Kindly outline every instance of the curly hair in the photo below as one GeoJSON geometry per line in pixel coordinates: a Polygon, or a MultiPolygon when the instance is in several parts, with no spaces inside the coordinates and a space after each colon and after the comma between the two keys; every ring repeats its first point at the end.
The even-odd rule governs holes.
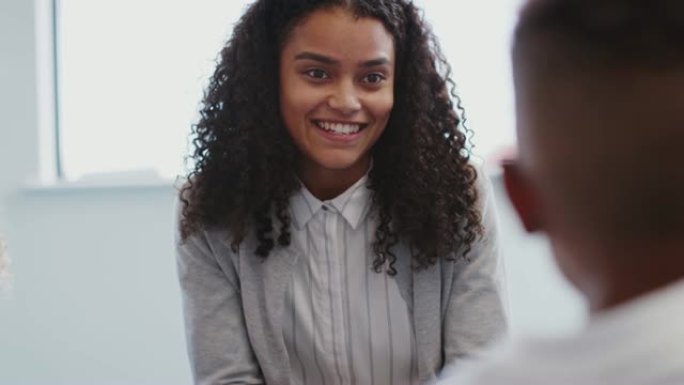
{"type": "Polygon", "coordinates": [[[379,273],[385,265],[389,274],[395,275],[393,247],[401,240],[411,249],[414,268],[424,268],[434,264],[441,258],[452,260],[466,256],[476,239],[482,234],[481,215],[477,209],[476,171],[470,163],[469,131],[465,128],[457,110],[463,112],[450,77],[450,68],[440,51],[434,36],[415,6],[409,0],[259,0],[250,6],[236,25],[231,37],[221,52],[218,64],[204,96],[200,119],[193,129],[195,150],[191,156],[195,164],[180,192],[182,204],[181,234],[183,239],[202,229],[216,228],[228,230],[234,251],[252,230],[258,242],[255,254],[265,259],[276,245],[287,248],[291,239],[288,199],[300,186],[296,173],[297,151],[280,116],[278,85],[280,51],[294,26],[312,12],[323,8],[344,7],[360,18],[369,17],[379,20],[393,37],[396,55],[395,101],[386,129],[372,149],[373,165],[368,177],[373,206],[379,220],[372,247],[375,254],[373,269],[379,273]]]}

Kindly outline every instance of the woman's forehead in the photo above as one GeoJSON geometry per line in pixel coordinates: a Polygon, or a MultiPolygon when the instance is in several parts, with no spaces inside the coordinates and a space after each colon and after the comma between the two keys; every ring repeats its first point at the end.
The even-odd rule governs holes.
{"type": "Polygon", "coordinates": [[[379,58],[385,58],[391,61],[394,59],[394,45],[392,36],[378,19],[367,17],[358,17],[348,10],[341,7],[336,7],[331,9],[320,9],[313,12],[296,25],[289,35],[283,47],[283,54],[296,55],[302,52],[311,52],[341,60],[369,60],[379,58]]]}

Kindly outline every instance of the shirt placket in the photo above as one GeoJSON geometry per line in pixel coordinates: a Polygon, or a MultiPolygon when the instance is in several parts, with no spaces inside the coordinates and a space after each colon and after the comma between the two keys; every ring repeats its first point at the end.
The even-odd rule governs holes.
{"type": "Polygon", "coordinates": [[[336,377],[339,383],[347,383],[349,376],[347,372],[349,365],[347,361],[346,342],[346,333],[344,321],[343,299],[344,295],[342,281],[342,270],[345,244],[343,246],[339,227],[344,225],[342,215],[331,205],[326,203],[323,207],[325,220],[325,230],[327,242],[327,247],[326,254],[330,268],[329,273],[330,312],[331,322],[331,354],[334,361],[336,372],[336,377]]]}

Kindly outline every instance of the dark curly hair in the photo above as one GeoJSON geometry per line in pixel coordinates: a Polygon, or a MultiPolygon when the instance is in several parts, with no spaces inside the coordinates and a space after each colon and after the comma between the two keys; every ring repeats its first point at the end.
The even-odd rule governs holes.
{"type": "Polygon", "coordinates": [[[221,52],[219,62],[204,96],[200,120],[193,130],[194,166],[180,192],[182,204],[181,234],[183,239],[202,229],[226,229],[231,236],[232,247],[235,251],[250,231],[254,231],[258,244],[255,253],[264,259],[276,245],[288,247],[291,239],[288,199],[300,186],[296,174],[296,149],[281,118],[278,93],[280,51],[293,27],[310,13],[321,8],[344,7],[358,16],[378,19],[393,37],[396,53],[395,102],[386,129],[372,150],[373,167],[369,174],[369,187],[373,193],[372,201],[379,220],[373,244],[375,259],[372,267],[379,273],[387,262],[387,273],[395,275],[393,247],[401,240],[412,249],[414,268],[425,268],[444,258],[451,260],[466,256],[474,242],[482,233],[481,216],[477,209],[476,170],[469,163],[470,154],[469,135],[459,116],[460,101],[453,91],[450,70],[429,27],[424,22],[417,8],[408,0],[258,0],[250,6],[235,26],[232,36],[221,52]]]}

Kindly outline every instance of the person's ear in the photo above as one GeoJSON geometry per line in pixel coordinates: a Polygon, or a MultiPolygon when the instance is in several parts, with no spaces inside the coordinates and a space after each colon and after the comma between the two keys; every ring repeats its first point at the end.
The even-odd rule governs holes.
{"type": "Polygon", "coordinates": [[[504,183],[508,196],[520,219],[526,231],[533,232],[541,230],[541,223],[539,202],[535,192],[534,188],[516,160],[509,160],[502,163],[504,183]]]}

